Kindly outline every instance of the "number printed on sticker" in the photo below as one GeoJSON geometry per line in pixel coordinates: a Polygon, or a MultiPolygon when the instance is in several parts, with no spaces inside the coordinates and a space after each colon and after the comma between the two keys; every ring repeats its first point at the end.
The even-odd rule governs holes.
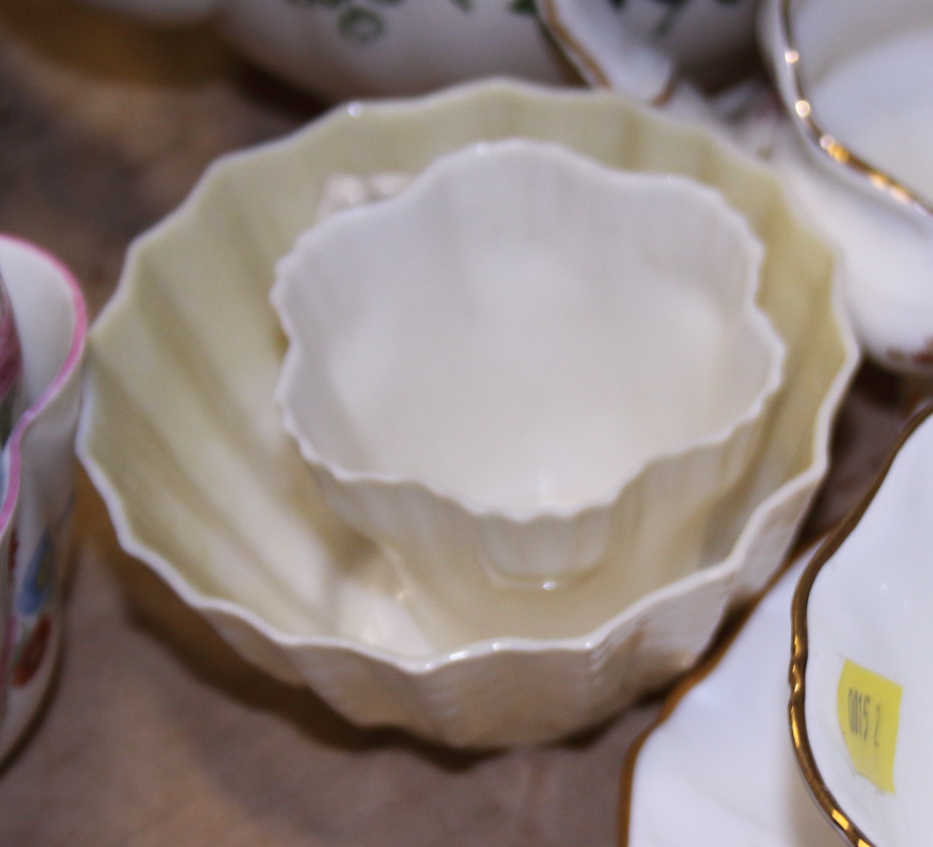
{"type": "Polygon", "coordinates": [[[853,736],[861,738],[866,741],[870,740],[874,747],[880,746],[880,728],[882,717],[882,706],[880,702],[872,702],[871,695],[850,686],[848,693],[849,728],[853,736]]]}
{"type": "Polygon", "coordinates": [[[849,755],[856,772],[866,778],[883,791],[894,793],[893,776],[902,689],[900,685],[847,659],[844,663],[837,690],[838,719],[849,755]]]}

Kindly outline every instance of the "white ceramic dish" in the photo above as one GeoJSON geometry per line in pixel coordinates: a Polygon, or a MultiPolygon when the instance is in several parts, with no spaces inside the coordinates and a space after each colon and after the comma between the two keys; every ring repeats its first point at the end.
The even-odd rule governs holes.
{"type": "MultiPolygon", "coordinates": [[[[703,131],[665,119],[608,94],[543,90],[502,81],[458,88],[420,100],[348,106],[288,138],[226,159],[214,165],[182,208],[132,246],[120,287],[91,333],[89,378],[78,443],[79,455],[107,503],[122,545],[146,562],[248,658],[279,678],[311,686],[333,706],[358,723],[400,725],[418,734],[461,746],[530,743],[558,737],[609,716],[645,691],[666,684],[702,653],[727,607],[761,588],[780,561],[825,470],[831,420],[858,358],[833,290],[831,251],[793,217],[772,174],[703,131]],[[476,142],[517,136],[561,143],[612,167],[683,174],[716,187],[746,218],[765,248],[759,302],[787,347],[786,383],[774,398],[765,435],[739,496],[705,525],[701,549],[672,540],[667,572],[644,577],[667,585],[633,605],[610,584],[588,579],[584,619],[561,614],[562,604],[545,608],[541,639],[501,637],[478,643],[429,641],[415,623],[389,563],[326,509],[293,440],[285,433],[273,395],[286,345],[268,299],[275,263],[311,223],[329,174],[418,173],[438,155],[476,142]]],[[[663,526],[663,508],[649,512],[663,526]]]]}
{"type": "Polygon", "coordinates": [[[558,146],[514,140],[465,148],[436,160],[398,197],[334,217],[306,232],[278,266],[271,296],[290,341],[276,398],[330,506],[396,561],[413,610],[429,631],[432,617],[421,606],[439,606],[445,631],[454,619],[464,641],[540,632],[540,589],[561,592],[596,569],[616,569],[619,583],[636,567],[661,574],[670,536],[700,529],[731,497],[757,451],[771,398],[780,385],[784,347],[756,302],[762,247],[745,222],[717,193],[684,178],[614,171],[558,146]],[[656,507],[657,493],[673,477],[679,492],[665,503],[666,526],[658,539],[644,534],[638,516],[656,507]]]}
{"type": "Polygon", "coordinates": [[[623,780],[620,822],[620,847],[680,847],[686,843],[703,847],[825,847],[838,841],[832,827],[811,798],[796,762],[787,717],[788,686],[787,671],[791,633],[789,613],[794,587],[813,551],[796,562],[766,594],[737,632],[709,660],[686,678],[668,698],[658,723],[630,753],[623,780]]]}
{"type": "Polygon", "coordinates": [[[5,485],[0,512],[0,559],[3,563],[0,596],[0,762],[11,752],[28,727],[51,683],[62,629],[62,573],[67,561],[74,467],[73,442],[80,399],[80,371],[86,328],[85,308],[77,283],[56,260],[30,244],[8,236],[0,236],[0,269],[6,282],[18,325],[23,357],[23,412],[18,418],[1,458],[5,485]]]}
{"type": "Polygon", "coordinates": [[[610,88],[646,102],[660,102],[669,95],[678,71],[711,79],[720,79],[737,60],[747,59],[754,46],[754,23],[758,0],[577,0],[537,0],[538,9],[544,23],[585,79],[592,85],[610,88]]]}
{"type": "Polygon", "coordinates": [[[862,0],[767,0],[761,12],[761,40],[790,119],[772,160],[784,173],[789,186],[808,212],[840,247],[846,297],[855,328],[870,356],[891,369],[928,376],[933,374],[933,290],[927,282],[933,269],[933,156],[929,151],[929,137],[933,130],[933,6],[923,0],[903,0],[882,4],[862,0]]]}
{"type": "Polygon", "coordinates": [[[130,14],[158,25],[209,22],[245,54],[269,70],[318,95],[334,101],[351,97],[412,94],[491,74],[508,74],[552,84],[579,83],[570,65],[549,38],[536,18],[534,0],[85,0],[91,5],[130,14]]]}
{"type": "Polygon", "coordinates": [[[928,407],[907,425],[898,449],[867,497],[821,550],[802,578],[794,601],[794,656],[791,670],[794,692],[791,709],[800,763],[815,798],[854,847],[904,847],[927,842],[929,801],[933,785],[933,738],[928,729],[928,704],[933,696],[933,669],[928,658],[933,637],[933,570],[930,566],[930,551],[933,547],[933,407],[928,407]]]}

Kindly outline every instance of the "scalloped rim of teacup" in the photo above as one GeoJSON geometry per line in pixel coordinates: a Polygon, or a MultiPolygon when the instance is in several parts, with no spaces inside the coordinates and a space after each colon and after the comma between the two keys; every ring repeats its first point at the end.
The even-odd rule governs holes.
{"type": "Polygon", "coordinates": [[[276,280],[269,297],[290,342],[273,398],[281,410],[284,428],[296,441],[305,460],[343,485],[366,485],[379,490],[393,488],[421,492],[449,506],[479,518],[497,518],[527,527],[555,519],[580,519],[612,507],[624,491],[664,465],[676,462],[695,452],[725,447],[741,430],[753,426],[783,384],[787,347],[758,301],[764,247],[744,217],[728,204],[717,190],[683,175],[626,171],[605,165],[560,144],[515,137],[494,142],[482,141],[439,155],[396,196],[341,211],[336,226],[341,227],[350,219],[357,223],[390,208],[403,213],[420,201],[424,192],[469,153],[529,147],[560,158],[570,167],[589,170],[612,180],[617,186],[626,183],[639,187],[665,184],[692,196],[719,217],[723,226],[733,228],[737,242],[746,253],[747,265],[743,275],[743,295],[738,310],[744,323],[752,329],[769,359],[766,375],[743,412],[718,430],[646,459],[601,494],[582,501],[522,507],[488,505],[467,497],[461,497],[430,482],[395,473],[351,470],[322,456],[309,440],[286,398],[297,376],[304,347],[293,317],[283,303],[287,283],[282,272],[295,264],[295,250],[310,239],[320,240],[319,232],[331,230],[332,217],[298,235],[292,251],[276,263],[276,280]]]}
{"type": "MultiPolygon", "coordinates": [[[[838,289],[835,285],[832,295],[840,340],[846,354],[821,402],[811,429],[811,460],[805,469],[777,488],[754,509],[728,555],[723,560],[646,595],[587,634],[565,639],[502,638],[468,643],[455,650],[443,650],[424,656],[407,656],[343,636],[321,635],[295,635],[286,633],[238,602],[208,595],[196,589],[170,561],[136,538],[121,496],[88,450],[88,433],[93,416],[94,394],[86,392],[79,423],[76,453],[108,507],[119,542],[127,552],[149,565],[185,603],[209,616],[229,617],[242,623],[273,644],[285,648],[337,650],[355,653],[418,677],[429,676],[457,662],[479,660],[499,652],[538,653],[553,651],[586,653],[599,648],[612,633],[635,623],[647,607],[710,582],[730,583],[735,577],[736,562],[747,558],[765,519],[776,506],[810,489],[824,476],[829,462],[828,443],[832,422],[859,359],[858,348],[845,316],[838,289]]],[[[470,82],[416,98],[399,98],[351,102],[335,108],[312,124],[286,136],[219,157],[208,168],[182,204],[136,240],[129,249],[124,271],[133,266],[139,253],[196,215],[208,185],[219,171],[265,153],[302,147],[306,134],[367,112],[401,114],[438,104],[509,93],[556,101],[585,99],[617,103],[619,97],[609,92],[557,89],[501,78],[470,82]]],[[[761,164],[700,125],[689,129],[715,148],[727,148],[730,156],[754,166],[763,177],[778,182],[761,164]]],[[[98,320],[113,320],[132,293],[129,287],[120,285],[98,320]]],[[[632,109],[648,113],[646,107],[632,103],[632,109]]]]}

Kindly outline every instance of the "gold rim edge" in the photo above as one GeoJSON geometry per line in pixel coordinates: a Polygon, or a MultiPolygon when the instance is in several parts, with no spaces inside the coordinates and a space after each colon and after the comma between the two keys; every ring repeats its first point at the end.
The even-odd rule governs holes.
{"type": "Polygon", "coordinates": [[[679,679],[664,697],[658,716],[638,735],[626,754],[623,764],[620,787],[618,847],[628,847],[635,770],[640,753],[651,734],[667,721],[687,694],[715,670],[763,599],[799,556],[812,546],[818,548],[798,581],[791,606],[792,628],[792,646],[789,679],[791,694],[789,705],[790,728],[796,756],[809,790],[823,811],[854,847],[876,847],[845,814],[824,782],[810,750],[803,707],[806,660],[808,655],[806,617],[806,607],[811,588],[820,569],[833,555],[861,518],[880,487],[902,446],[910,436],[933,412],[933,402],[914,414],[907,422],[871,486],[862,499],[838,525],[823,535],[798,542],[762,591],[724,623],[719,637],[698,664],[679,679]]]}
{"type": "Polygon", "coordinates": [[[812,587],[822,568],[832,557],[861,520],[880,488],[900,451],[910,437],[933,413],[933,402],[916,412],[905,424],[896,442],[870,487],[860,501],[824,541],[804,571],[797,585],[791,606],[792,646],[789,679],[791,691],[788,710],[792,739],[797,760],[810,792],[823,811],[853,847],[876,847],[844,812],[825,782],[815,760],[809,741],[805,715],[806,671],[809,647],[808,642],[807,608],[812,587]]]}
{"type": "MultiPolygon", "coordinates": [[[[594,86],[607,89],[617,94],[608,76],[604,71],[602,65],[582,43],[573,35],[558,11],[554,0],[536,0],[536,7],[546,27],[553,35],[565,52],[569,53],[572,61],[578,63],[584,76],[589,76],[591,82],[594,86]]],[[[659,107],[665,105],[672,97],[677,84],[678,76],[675,67],[662,91],[652,99],[645,101],[645,105],[659,107]]]]}
{"type": "Polygon", "coordinates": [[[571,33],[563,20],[560,16],[553,0],[536,0],[536,6],[547,27],[553,34],[564,50],[571,53],[575,62],[579,62],[583,67],[585,75],[589,75],[594,86],[611,89],[611,83],[599,64],[591,54],[571,33]]]}
{"type": "Polygon", "coordinates": [[[790,0],[782,0],[780,17],[781,39],[784,49],[781,59],[787,70],[794,100],[793,107],[788,109],[793,119],[806,136],[821,153],[841,167],[851,172],[857,179],[893,200],[899,205],[916,211],[933,219],[933,207],[910,188],[859,156],[824,130],[814,116],[809,98],[804,90],[799,73],[800,55],[792,35],[790,0]]]}

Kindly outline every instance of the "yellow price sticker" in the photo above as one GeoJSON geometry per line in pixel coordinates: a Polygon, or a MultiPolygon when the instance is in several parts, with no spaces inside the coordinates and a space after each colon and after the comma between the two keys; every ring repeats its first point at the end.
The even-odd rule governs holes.
{"type": "Polygon", "coordinates": [[[849,754],[857,772],[868,779],[881,790],[894,794],[893,770],[896,747],[902,686],[851,661],[846,658],[839,681],[837,692],[837,705],[839,721],[849,754]]]}

